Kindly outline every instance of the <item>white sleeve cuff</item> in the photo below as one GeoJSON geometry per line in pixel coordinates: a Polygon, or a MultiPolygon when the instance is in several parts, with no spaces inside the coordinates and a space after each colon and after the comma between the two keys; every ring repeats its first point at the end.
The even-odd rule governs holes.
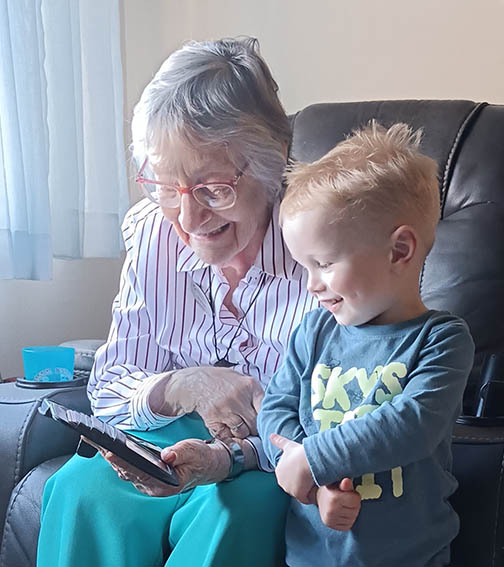
{"type": "Polygon", "coordinates": [[[156,374],[144,379],[131,400],[131,418],[135,429],[144,430],[161,428],[182,416],[166,416],[153,412],[148,402],[150,394],[159,381],[166,378],[167,372],[160,374],[156,374]]]}
{"type": "Polygon", "coordinates": [[[248,441],[252,448],[254,452],[258,466],[259,470],[266,472],[274,472],[274,467],[270,463],[264,451],[262,442],[260,438],[255,436],[250,436],[244,439],[244,441],[248,441]]]}

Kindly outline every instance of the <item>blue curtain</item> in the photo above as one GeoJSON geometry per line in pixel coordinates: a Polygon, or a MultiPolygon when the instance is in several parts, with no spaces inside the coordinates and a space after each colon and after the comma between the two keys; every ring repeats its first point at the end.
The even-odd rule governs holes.
{"type": "Polygon", "coordinates": [[[128,197],[123,132],[123,92],[120,47],[119,5],[117,0],[0,0],[0,278],[51,279],[52,258],[117,257],[121,249],[120,224],[128,205],[128,197]]]}

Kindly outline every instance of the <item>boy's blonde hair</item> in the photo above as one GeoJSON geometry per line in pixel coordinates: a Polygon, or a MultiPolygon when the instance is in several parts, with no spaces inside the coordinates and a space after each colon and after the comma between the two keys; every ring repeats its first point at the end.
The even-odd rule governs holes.
{"type": "Polygon", "coordinates": [[[408,224],[416,229],[425,247],[426,254],[432,246],[440,211],[440,201],[436,162],[419,151],[422,130],[414,131],[405,123],[397,123],[387,129],[373,120],[364,128],[355,132],[317,161],[308,164],[300,163],[291,166],[286,174],[287,188],[280,209],[280,221],[301,211],[321,206],[334,213],[332,222],[341,222],[362,232],[363,225],[358,222],[364,219],[371,228],[386,227],[392,231],[402,224],[408,224]]]}

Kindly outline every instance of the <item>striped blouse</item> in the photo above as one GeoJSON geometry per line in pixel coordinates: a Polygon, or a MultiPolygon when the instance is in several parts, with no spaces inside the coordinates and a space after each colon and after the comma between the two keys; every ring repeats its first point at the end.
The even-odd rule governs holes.
{"type": "Polygon", "coordinates": [[[213,364],[222,357],[236,364],[233,370],[256,378],[264,387],[281,363],[292,331],[306,313],[319,305],[306,289],[306,276],[301,266],[292,259],[283,241],[278,223],[278,209],[274,211],[261,248],[254,263],[233,293],[233,304],[238,308],[238,319],[222,304],[229,287],[220,270],[203,262],[180,239],[157,205],[143,199],[127,213],[122,228],[127,253],[122,272],[119,292],[113,303],[112,322],[107,343],[98,350],[87,390],[94,413],[103,420],[124,429],[155,429],[168,423],[174,419],[151,412],[147,400],[158,374],[172,369],[213,364]],[[215,319],[212,315],[211,300],[214,305],[215,319]]]}

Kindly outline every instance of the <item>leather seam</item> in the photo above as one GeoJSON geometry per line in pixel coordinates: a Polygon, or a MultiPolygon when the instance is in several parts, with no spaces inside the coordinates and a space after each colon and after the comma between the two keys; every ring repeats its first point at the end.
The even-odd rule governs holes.
{"type": "MultiPolygon", "coordinates": [[[[444,219],[444,213],[449,183],[451,179],[455,163],[454,158],[460,147],[460,143],[463,136],[472,122],[484,107],[488,105],[488,103],[484,102],[476,104],[463,120],[457,132],[448,155],[443,173],[442,182],[440,186],[440,221],[444,219]]],[[[422,294],[425,270],[428,255],[423,264],[420,276],[419,287],[420,294],[422,294]]]]}
{"type": "Polygon", "coordinates": [[[496,444],[499,443],[504,442],[504,438],[498,437],[482,437],[460,436],[454,436],[453,438],[452,436],[452,441],[464,440],[473,441],[490,441],[496,444]]]}
{"type": "Polygon", "coordinates": [[[2,542],[0,549],[0,561],[1,559],[0,567],[6,567],[4,560],[5,557],[4,552],[6,545],[8,533],[11,532],[11,526],[10,522],[12,514],[13,509],[15,505],[17,499],[20,494],[23,487],[35,470],[36,466],[24,477],[21,483],[17,489],[13,499],[10,503],[7,516],[5,521],[2,542]]]}
{"type": "MultiPolygon", "coordinates": [[[[40,397],[30,402],[31,407],[30,411],[28,411],[20,429],[17,443],[15,464],[13,477],[12,490],[19,481],[21,476],[20,474],[22,457],[26,445],[27,431],[37,412],[41,402],[41,398],[40,397]]],[[[53,392],[45,397],[49,398],[54,397],[59,392],[53,392]]],[[[74,390],[78,388],[71,388],[66,391],[74,390]]]]}
{"type": "Polygon", "coordinates": [[[460,148],[461,139],[466,132],[470,124],[487,104],[489,103],[483,102],[476,104],[474,108],[468,113],[459,128],[451,147],[444,169],[442,182],[440,190],[441,206],[440,208],[441,218],[443,217],[449,183],[451,180],[451,175],[453,171],[455,154],[457,153],[460,148]]]}
{"type": "Polygon", "coordinates": [[[13,489],[19,481],[20,476],[21,464],[22,456],[24,451],[25,443],[25,436],[29,422],[33,419],[34,414],[39,404],[37,399],[36,401],[31,403],[31,411],[27,412],[27,414],[22,424],[19,434],[16,450],[16,456],[13,480],[13,489]]]}
{"type": "Polygon", "coordinates": [[[289,116],[289,118],[292,118],[292,122],[290,125],[291,134],[287,150],[287,164],[292,163],[293,163],[292,157],[291,155],[292,149],[294,142],[294,138],[295,124],[299,115],[301,111],[297,111],[292,115],[289,116]]]}
{"type": "Polygon", "coordinates": [[[500,500],[501,494],[502,482],[504,471],[504,457],[501,461],[501,466],[500,471],[498,488],[497,497],[497,504],[495,516],[494,541],[493,549],[492,566],[494,567],[498,564],[496,564],[497,549],[498,549],[497,542],[499,523],[500,509],[500,500]]]}

